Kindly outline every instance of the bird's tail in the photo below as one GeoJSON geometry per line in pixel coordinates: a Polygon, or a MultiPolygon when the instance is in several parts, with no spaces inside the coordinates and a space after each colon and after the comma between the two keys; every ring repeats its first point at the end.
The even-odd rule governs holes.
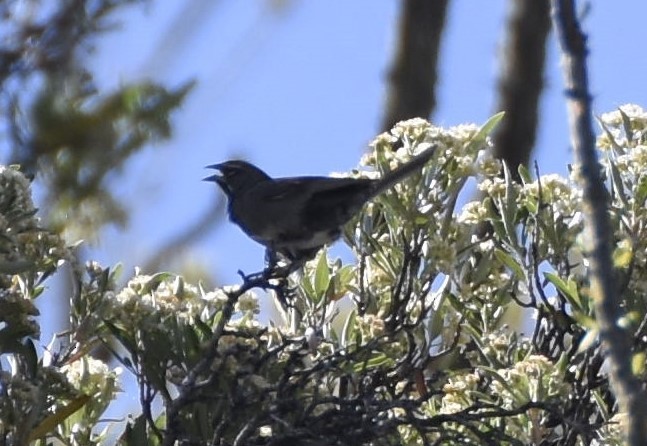
{"type": "Polygon", "coordinates": [[[377,181],[371,195],[375,196],[388,189],[400,182],[417,171],[421,170],[424,165],[428,162],[434,153],[437,147],[435,145],[419,154],[403,165],[392,171],[385,174],[381,179],[377,181]]]}

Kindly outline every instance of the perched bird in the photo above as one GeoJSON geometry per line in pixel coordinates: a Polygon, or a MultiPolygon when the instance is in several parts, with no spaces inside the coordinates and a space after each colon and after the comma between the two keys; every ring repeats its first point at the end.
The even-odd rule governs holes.
{"type": "Polygon", "coordinates": [[[288,273],[297,269],[306,261],[314,257],[323,246],[334,241],[340,237],[343,225],[359,212],[366,202],[422,168],[435,151],[431,148],[418,155],[405,164],[386,174],[380,179],[319,177],[315,176],[273,178],[251,163],[239,160],[232,160],[206,167],[220,172],[203,180],[218,183],[228,198],[228,213],[231,221],[236,224],[250,237],[266,247],[270,269],[276,266],[277,254],[290,262],[288,273]]]}

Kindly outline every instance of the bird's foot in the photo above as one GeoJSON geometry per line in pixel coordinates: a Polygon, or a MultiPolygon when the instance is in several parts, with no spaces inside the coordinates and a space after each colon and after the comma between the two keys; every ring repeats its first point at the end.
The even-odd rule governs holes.
{"type": "Polygon", "coordinates": [[[257,273],[245,274],[242,270],[238,270],[238,274],[246,284],[250,284],[263,289],[273,291],[285,311],[292,306],[291,303],[296,295],[296,288],[290,288],[287,277],[292,272],[285,268],[272,268],[269,267],[257,273]]]}
{"type": "Polygon", "coordinates": [[[242,270],[238,270],[237,273],[241,278],[244,282],[254,282],[264,278],[263,271],[249,274],[245,274],[242,270]]]}

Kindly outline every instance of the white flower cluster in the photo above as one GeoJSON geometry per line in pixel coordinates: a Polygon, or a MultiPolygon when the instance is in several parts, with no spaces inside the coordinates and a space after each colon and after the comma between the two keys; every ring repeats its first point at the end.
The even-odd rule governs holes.
{"type": "Polygon", "coordinates": [[[67,382],[83,397],[88,400],[83,404],[83,408],[65,419],[63,426],[63,432],[70,436],[70,444],[87,444],[89,438],[99,441],[105,433],[92,432],[97,423],[101,418],[111,402],[116,398],[118,393],[122,390],[119,384],[119,376],[122,372],[121,368],[110,369],[106,363],[87,355],[62,367],[60,371],[67,378],[67,382]]]}
{"type": "Polygon", "coordinates": [[[635,143],[644,144],[647,137],[647,112],[640,106],[633,104],[626,104],[621,106],[615,111],[603,114],[599,118],[603,131],[598,138],[597,144],[600,149],[606,150],[632,147],[635,143]]]}
{"type": "MultiPolygon", "coordinates": [[[[106,363],[91,356],[85,356],[66,365],[61,368],[61,372],[65,374],[70,384],[78,390],[90,395],[102,392],[104,390],[106,382],[111,381],[116,381],[122,372],[121,368],[110,369],[106,363]]],[[[120,390],[118,386],[113,386],[110,391],[112,396],[116,395],[116,392],[120,390]]]]}
{"type": "Polygon", "coordinates": [[[458,374],[448,379],[448,383],[443,386],[443,394],[440,413],[449,414],[457,413],[475,403],[470,392],[476,391],[480,380],[479,374],[473,373],[466,373],[464,374],[458,374]]]}
{"type": "MultiPolygon", "coordinates": [[[[392,129],[377,136],[369,145],[376,151],[382,153],[388,160],[400,164],[407,161],[413,155],[419,154],[433,146],[437,146],[441,153],[439,160],[441,164],[449,157],[457,157],[466,156],[468,161],[464,161],[471,166],[474,162],[472,154],[463,153],[466,146],[478,132],[479,128],[471,123],[448,128],[434,126],[424,119],[414,118],[396,124],[392,129]],[[399,140],[403,146],[394,151],[393,146],[399,140]]],[[[374,154],[370,153],[362,159],[362,164],[374,164],[374,154]]]]}
{"type": "MultiPolygon", "coordinates": [[[[15,168],[0,165],[0,214],[5,214],[12,213],[20,215],[31,215],[36,211],[31,197],[31,189],[30,184],[26,177],[15,168]]],[[[26,220],[21,224],[34,225],[34,220],[26,220]]]]}
{"type": "Polygon", "coordinates": [[[515,364],[510,368],[498,370],[497,374],[501,376],[502,380],[493,380],[490,387],[492,394],[502,399],[506,408],[512,408],[529,401],[544,401],[551,397],[558,397],[562,392],[567,393],[567,385],[564,381],[563,372],[545,357],[540,355],[530,355],[526,359],[515,364]]]}
{"type": "MultiPolygon", "coordinates": [[[[205,321],[210,319],[217,311],[221,309],[229,299],[227,294],[222,289],[206,292],[199,287],[185,282],[181,277],[163,273],[151,276],[138,274],[130,280],[126,286],[119,292],[111,296],[111,316],[123,323],[135,327],[144,322],[163,324],[164,319],[170,316],[189,324],[193,323],[197,319],[205,321]]],[[[242,312],[258,313],[259,309],[258,299],[252,292],[248,292],[239,297],[236,309],[242,312]]]]}

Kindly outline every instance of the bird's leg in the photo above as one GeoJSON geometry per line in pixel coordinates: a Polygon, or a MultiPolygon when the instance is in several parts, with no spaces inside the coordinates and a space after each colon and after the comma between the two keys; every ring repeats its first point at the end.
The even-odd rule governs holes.
{"type": "Polygon", "coordinates": [[[267,266],[263,272],[265,278],[269,279],[277,276],[278,268],[278,255],[276,251],[272,248],[268,247],[265,252],[265,258],[267,266]]]}
{"type": "Polygon", "coordinates": [[[297,271],[303,267],[305,263],[305,259],[298,259],[294,258],[296,259],[290,259],[288,264],[283,268],[285,276],[289,276],[293,272],[297,271]]]}
{"type": "Polygon", "coordinates": [[[265,270],[258,272],[249,274],[245,274],[242,270],[238,270],[237,273],[243,280],[245,282],[251,282],[261,280],[267,280],[265,276],[265,270]]]}
{"type": "Polygon", "coordinates": [[[272,289],[284,312],[288,310],[288,309],[293,307],[295,296],[296,298],[296,288],[290,288],[288,285],[287,276],[275,279],[279,282],[272,289]]]}
{"type": "Polygon", "coordinates": [[[279,278],[283,277],[282,270],[278,266],[278,257],[275,251],[274,251],[267,247],[265,254],[265,258],[267,265],[262,271],[250,274],[246,274],[241,270],[237,271],[238,275],[245,281],[250,281],[263,280],[267,281],[274,278],[279,278]]]}
{"type": "Polygon", "coordinates": [[[277,299],[285,312],[289,308],[293,307],[292,303],[296,295],[296,288],[289,288],[288,277],[292,272],[297,270],[302,266],[303,262],[294,262],[291,257],[283,253],[268,247],[265,254],[267,265],[262,274],[264,279],[268,281],[272,280],[273,283],[268,288],[274,291],[277,299]],[[278,263],[283,260],[288,263],[284,265],[278,263]]]}
{"type": "Polygon", "coordinates": [[[273,291],[284,312],[293,307],[291,303],[296,295],[296,288],[289,288],[288,285],[287,276],[268,276],[268,271],[267,269],[260,272],[247,275],[240,269],[237,274],[241,277],[245,284],[259,287],[265,290],[269,290],[273,291]]]}
{"type": "Polygon", "coordinates": [[[266,258],[267,266],[265,270],[266,278],[269,279],[285,279],[292,273],[301,268],[305,262],[305,259],[296,258],[291,255],[268,248],[266,249],[266,258]],[[283,259],[285,263],[279,264],[279,259],[283,259]]]}

